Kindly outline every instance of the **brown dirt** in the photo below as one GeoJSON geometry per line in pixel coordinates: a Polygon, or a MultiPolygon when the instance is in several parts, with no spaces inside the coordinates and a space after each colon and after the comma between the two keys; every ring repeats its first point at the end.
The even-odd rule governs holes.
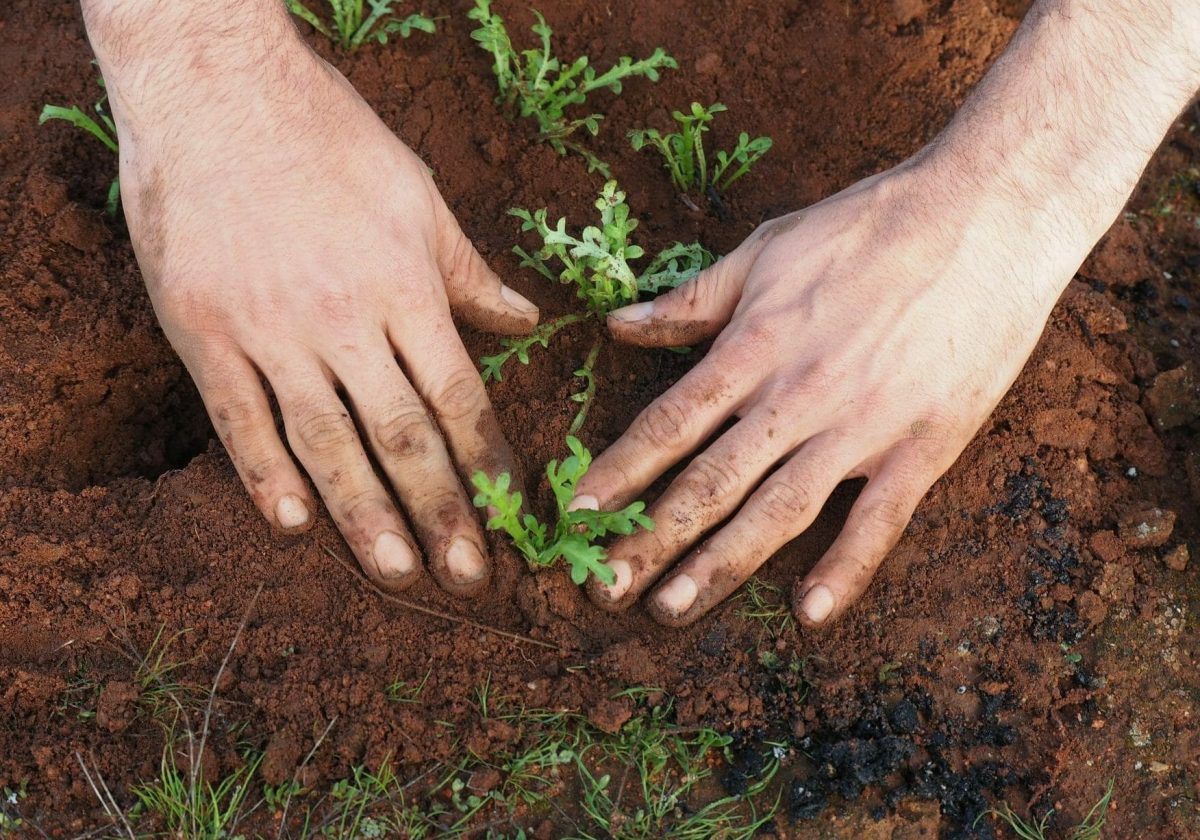
{"type": "MultiPolygon", "coordinates": [[[[129,784],[154,777],[163,742],[144,715],[125,640],[145,651],[161,626],[177,634],[182,683],[210,682],[258,584],[264,586],[220,690],[213,764],[236,765],[234,724],[267,752],[267,781],[286,780],[329,721],[337,721],[304,778],[313,785],[393,753],[408,776],[455,751],[442,720],[457,726],[478,754],[499,753],[520,741],[519,730],[482,722],[471,696],[488,672],[494,692],[540,706],[598,710],[597,725],[618,726],[623,711],[602,701],[625,685],[657,685],[675,696],[678,722],[786,739],[801,788],[789,791],[779,836],[970,836],[982,793],[1077,819],[1115,777],[1109,837],[1193,837],[1200,834],[1200,639],[1195,561],[1181,572],[1178,545],[1196,546],[1200,479],[1195,417],[1156,429],[1146,416],[1156,379],[1198,358],[1195,286],[1200,267],[1195,175],[1200,145],[1185,124],[1174,129],[1129,207],[1070,288],[1026,372],[955,467],[934,488],[861,604],[827,633],[787,632],[770,650],[803,660],[814,689],[804,702],[758,662],[762,633],[729,603],[690,630],[665,632],[641,614],[603,615],[559,574],[528,575],[510,553],[487,596],[464,605],[427,586],[409,595],[424,605],[561,646],[561,653],[424,615],[383,599],[328,553],[348,554],[328,520],[300,537],[274,536],[252,506],[206,421],[193,387],[155,325],[123,227],[99,213],[114,163],[105,150],[61,124],[35,127],[41,104],[93,101],[88,49],[74,3],[9,0],[0,16],[0,498],[0,787],[28,784],[22,811],[52,833],[72,834],[107,822],[74,759],[89,752],[124,802],[129,784]],[[1155,507],[1176,517],[1159,545],[1121,538],[1155,507]],[[430,673],[420,704],[389,703],[383,687],[430,673]],[[95,682],[98,694],[77,691],[81,675],[95,682]]],[[[698,238],[717,253],[730,250],[761,221],[802,206],[910,154],[940,127],[1012,34],[1024,4],[1004,1],[844,0],[603,4],[569,0],[542,4],[563,52],[605,61],[666,46],[683,68],[601,104],[609,115],[596,146],[628,189],[649,247],[698,238]],[[627,149],[622,134],[635,123],[666,124],[669,109],[695,98],[730,105],[724,124],[774,136],[776,148],[730,195],[731,222],[690,212],[675,200],[655,160],[627,149]]],[[[316,44],[435,171],[449,204],[494,267],[553,316],[569,309],[570,297],[516,266],[511,205],[586,218],[598,183],[576,158],[561,159],[495,110],[487,60],[469,41],[464,3],[428,3],[447,16],[438,35],[342,55],[316,44]]],[[[570,413],[571,374],[593,337],[572,332],[492,391],[528,475],[559,451],[570,413]]],[[[587,443],[601,449],[691,362],[672,354],[613,347],[603,358],[587,443]]],[[[786,589],[831,540],[856,488],[844,487],[817,524],[768,563],[763,577],[786,589]]],[[[514,31],[532,20],[521,4],[499,2],[514,31]]],[[[494,339],[468,334],[472,353],[489,352],[494,339]]]]}

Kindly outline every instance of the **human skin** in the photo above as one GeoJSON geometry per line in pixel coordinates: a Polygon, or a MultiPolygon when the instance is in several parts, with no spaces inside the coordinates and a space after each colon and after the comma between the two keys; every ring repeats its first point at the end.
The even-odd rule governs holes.
{"type": "MultiPolygon", "coordinates": [[[[1161,137],[1200,84],[1200,10],[1192,0],[1039,0],[1007,50],[942,135],[910,160],[806,209],[767,223],[704,275],[661,298],[613,313],[608,324],[617,339],[650,347],[716,340],[703,362],[639,416],[626,434],[598,458],[579,489],[579,505],[612,508],[628,502],[735,416],[735,425],[690,462],[649,511],[659,527],[616,543],[609,557],[618,582],[589,592],[605,608],[626,608],[657,583],[648,607],[664,624],[689,624],[720,602],[781,546],[808,527],[837,483],[855,475],[868,479],[838,540],[796,587],[796,614],[811,626],[831,620],[860,595],[929,487],[952,463],[1017,376],[1066,282],[1123,205],[1161,137]]],[[[419,578],[421,547],[438,582],[454,593],[474,594],[486,583],[488,564],[479,525],[459,479],[477,468],[494,475],[513,465],[475,370],[457,336],[449,312],[494,332],[525,333],[537,323],[537,308],[502,285],[463,236],[420,161],[394,137],[337,73],[302,45],[278,0],[158,3],[153,0],[82,0],[88,31],[106,80],[120,137],[123,201],[135,250],[164,331],[190,370],[242,480],[268,520],[287,531],[309,526],[316,504],[275,429],[264,379],[279,404],[288,441],[369,577],[384,588],[401,588],[419,578]],[[407,531],[397,500],[420,538],[407,531]]]]}
{"type": "Polygon", "coordinates": [[[303,44],[281,0],[214,0],[163,3],[156,0],[83,0],[84,15],[118,128],[123,203],[133,245],[162,329],[192,374],[217,431],[251,496],[269,521],[287,532],[309,527],[317,511],[310,490],[277,432],[263,379],[279,404],[288,442],[369,578],[385,589],[401,589],[421,577],[421,548],[437,581],[450,592],[469,596],[487,584],[489,565],[480,522],[460,479],[479,468],[493,474],[514,468],[480,378],[451,321],[451,310],[474,325],[500,333],[526,333],[538,323],[537,307],[500,283],[462,233],[421,161],[388,130],[344,78],[303,44]]]}
{"type": "Polygon", "coordinates": [[[1012,42],[941,136],[908,161],[813,206],[766,223],[706,273],[665,296],[611,313],[608,324],[617,339],[644,346],[688,345],[716,337],[710,351],[695,368],[638,416],[627,432],[598,458],[578,488],[577,506],[613,508],[626,504],[735,417],[734,425],[693,459],[648,510],[658,528],[620,540],[608,555],[616,582],[589,590],[598,605],[625,608],[653,586],[648,609],[664,624],[692,623],[736,589],[778,549],[809,527],[838,482],[858,476],[867,480],[832,547],[794,587],[794,612],[806,625],[817,626],[838,616],[861,595],[929,487],[951,465],[1016,378],[1039,338],[1050,311],[1082,260],[1117,216],[1169,125],[1200,87],[1200,5],[1193,0],[1042,0],[1033,6],[1012,42]]]}

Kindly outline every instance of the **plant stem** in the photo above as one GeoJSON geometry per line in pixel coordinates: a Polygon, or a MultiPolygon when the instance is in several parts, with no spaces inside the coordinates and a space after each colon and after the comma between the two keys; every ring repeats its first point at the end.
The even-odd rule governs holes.
{"type": "Polygon", "coordinates": [[[602,346],[603,338],[598,338],[590,350],[581,369],[575,373],[586,381],[585,389],[573,396],[581,405],[568,431],[568,435],[576,435],[585,421],[596,390],[596,386],[593,372],[602,346]]]}

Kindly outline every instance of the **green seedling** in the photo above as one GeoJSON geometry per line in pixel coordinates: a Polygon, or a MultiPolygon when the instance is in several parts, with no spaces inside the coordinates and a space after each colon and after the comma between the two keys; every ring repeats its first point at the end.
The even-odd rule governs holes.
{"type": "MultiPolygon", "coordinates": [[[[599,225],[585,227],[578,235],[568,232],[566,218],[560,218],[552,228],[545,208],[531,212],[517,207],[508,212],[522,221],[522,232],[535,231],[543,245],[531,254],[519,246],[512,249],[521,259],[521,266],[531,268],[548,279],[574,288],[585,309],[542,324],[530,335],[502,340],[502,352],[481,359],[484,381],[502,380],[504,364],[514,357],[522,364],[529,364],[529,354],[534,346],[547,347],[551,338],[565,327],[590,319],[602,320],[613,310],[636,302],[644,295],[655,295],[693,278],[713,261],[713,255],[696,242],[688,245],[676,243],[660,252],[640,272],[630,264],[644,258],[645,249],[629,240],[639,221],[631,216],[625,194],[614,181],[606,182],[595,205],[600,212],[599,225]]],[[[593,372],[600,347],[596,345],[575,375],[584,381],[584,388],[571,398],[581,406],[568,434],[578,433],[595,392],[593,372]]]]}
{"type": "MultiPolygon", "coordinates": [[[[976,826],[983,817],[991,815],[1007,824],[1020,840],[1048,840],[1046,833],[1054,810],[1050,810],[1039,820],[1026,819],[1015,813],[1007,803],[1003,803],[1000,808],[986,811],[975,821],[976,826]]],[[[1067,840],[1100,840],[1106,820],[1107,811],[1114,792],[1114,782],[1110,779],[1105,794],[1092,807],[1081,822],[1062,835],[1067,840]]]]}
{"type": "Polygon", "coordinates": [[[704,146],[704,136],[716,114],[727,111],[726,105],[717,102],[707,108],[693,101],[689,113],[675,111],[673,116],[681,131],[664,135],[651,128],[631,130],[629,136],[633,148],[638,151],[650,146],[661,154],[673,184],[685,202],[694,209],[698,209],[688,194],[695,192],[705,196],[717,207],[722,207],[720,194],[744,175],[773,145],[772,138],[763,136],[751,139],[746,132],[741,133],[732,151],[718,151],[715,160],[710,162],[704,146]]]}
{"type": "MultiPolygon", "coordinates": [[[[90,134],[102,143],[116,155],[119,151],[116,126],[107,109],[107,92],[92,106],[99,120],[91,117],[77,105],[67,107],[45,104],[38,120],[40,126],[51,120],[63,120],[90,134]]],[[[119,177],[115,177],[110,185],[105,206],[107,214],[111,217],[115,217],[120,204],[120,188],[119,177]]],[[[105,85],[103,79],[99,79],[98,84],[103,89],[105,85]]]]}
{"type": "Polygon", "coordinates": [[[492,508],[495,512],[486,524],[490,530],[504,530],[532,567],[550,567],[561,559],[568,563],[572,580],[580,586],[590,573],[609,586],[616,580],[613,571],[603,563],[607,551],[594,542],[610,534],[629,535],[639,527],[653,531],[654,523],[644,513],[645,503],[638,501],[619,511],[569,510],[578,482],[587,473],[592,456],[577,438],[568,435],[567,446],[572,454],[560,462],[556,458],[547,465],[546,473],[556,502],[557,521],[552,531],[531,513],[523,512],[523,495],[512,488],[511,474],[503,473],[493,480],[480,470],[471,477],[477,492],[473,503],[480,508],[492,508]]]}
{"type": "Polygon", "coordinates": [[[493,57],[493,69],[499,90],[497,101],[511,113],[537,121],[540,141],[549,143],[560,155],[572,151],[584,157],[590,171],[600,171],[606,178],[610,176],[607,164],[571,138],[581,129],[595,137],[604,115],[597,113],[571,118],[566,113],[569,108],[585,103],[589,94],[604,89],[620,95],[625,80],[636,77],[657,81],[661,70],[678,68],[677,62],[660,47],[648,57],[637,61],[625,55],[605,72],[598,74],[586,55],[567,63],[555,56],[552,49],[552,30],[541,13],[535,10],[536,22],[531,28],[540,41],[540,47],[519,52],[514,48],[502,17],[491,11],[491,0],[475,0],[475,6],[467,15],[480,26],[470,34],[493,57]]]}
{"type": "Polygon", "coordinates": [[[326,23],[300,0],[287,0],[287,6],[290,11],[347,51],[357,50],[366,40],[373,40],[385,45],[392,34],[407,39],[415,30],[433,34],[437,29],[434,20],[421,14],[414,13],[404,18],[393,17],[393,6],[396,0],[367,0],[370,10],[365,9],[364,0],[328,0],[332,17],[332,26],[326,23]]]}

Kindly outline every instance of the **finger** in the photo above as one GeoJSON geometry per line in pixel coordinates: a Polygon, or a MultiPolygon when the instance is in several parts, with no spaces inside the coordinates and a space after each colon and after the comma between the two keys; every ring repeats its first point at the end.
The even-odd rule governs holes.
{"type": "Polygon", "coordinates": [[[730,322],[739,301],[752,260],[750,248],[739,248],[675,289],[652,300],[634,304],[615,310],[608,315],[607,324],[614,337],[623,342],[645,347],[665,347],[689,345],[714,337],[730,322]]]}
{"type": "Polygon", "coordinates": [[[252,499],[268,521],[285,532],[298,532],[306,529],[312,524],[315,505],[308,487],[282,443],[264,390],[256,370],[248,360],[233,350],[222,356],[221,360],[188,366],[196,369],[194,375],[215,429],[252,499]]]}
{"type": "Polygon", "coordinates": [[[811,439],[753,493],[732,521],[690,555],[657,589],[649,600],[649,610],[658,621],[671,626],[682,626],[695,621],[731,594],[784,545],[804,532],[812,523],[832,492],[861,456],[850,443],[825,435],[811,439]]]}
{"type": "Polygon", "coordinates": [[[477,593],[486,583],[490,573],[482,531],[473,508],[464,491],[441,436],[422,401],[396,363],[391,347],[381,341],[379,347],[367,349],[366,364],[360,359],[334,363],[334,372],[343,384],[377,460],[387,476],[411,522],[438,583],[450,593],[467,596],[477,593]]]}
{"type": "Polygon", "coordinates": [[[413,384],[433,413],[440,427],[463,482],[469,482],[473,472],[482,471],[493,479],[504,471],[516,478],[515,460],[500,427],[477,369],[463,346],[449,316],[430,319],[436,322],[428,331],[416,336],[397,330],[390,331],[393,346],[398,350],[412,376],[413,384]]]}
{"type": "Polygon", "coordinates": [[[750,377],[731,375],[730,371],[742,370],[729,350],[714,349],[700,363],[638,415],[624,434],[597,458],[578,486],[573,508],[614,509],[622,506],[643,492],[659,475],[693,451],[719,429],[753,391],[755,383],[750,377]]]}
{"type": "Polygon", "coordinates": [[[389,494],[375,473],[362,447],[350,414],[335,393],[325,373],[313,363],[311,367],[300,367],[292,358],[286,371],[272,378],[291,447],[312,479],[339,529],[368,577],[384,589],[397,590],[407,587],[419,577],[420,565],[416,544],[389,494]]]}
{"type": "Polygon", "coordinates": [[[445,209],[442,219],[444,234],[440,241],[441,246],[438,261],[451,309],[470,325],[485,331],[505,335],[527,334],[535,328],[539,319],[539,308],[515,290],[503,284],[463,233],[453,216],[445,209]]]}
{"type": "Polygon", "coordinates": [[[815,628],[838,617],[861,596],[887,554],[900,539],[917,505],[942,470],[915,476],[910,462],[911,454],[907,451],[893,456],[868,482],[853,506],[840,534],[822,558],[803,580],[798,582],[793,593],[794,611],[799,621],[815,628]]]}
{"type": "Polygon", "coordinates": [[[615,575],[614,585],[606,586],[594,580],[589,592],[595,602],[604,608],[623,608],[629,605],[687,550],[707,532],[732,514],[772,466],[803,439],[804,430],[798,427],[787,435],[773,429],[774,420],[765,411],[752,413],[736,425],[705,451],[695,457],[647,512],[656,525],[654,531],[640,531],[617,542],[611,549],[607,563],[615,575]]]}

